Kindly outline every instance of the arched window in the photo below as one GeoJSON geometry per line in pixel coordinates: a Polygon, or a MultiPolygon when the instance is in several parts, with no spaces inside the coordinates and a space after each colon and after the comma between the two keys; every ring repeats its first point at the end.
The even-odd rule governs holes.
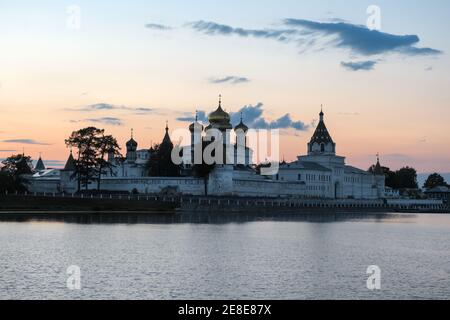
{"type": "Polygon", "coordinates": [[[321,145],[321,152],[325,152],[325,145],[323,142],[321,145]]]}

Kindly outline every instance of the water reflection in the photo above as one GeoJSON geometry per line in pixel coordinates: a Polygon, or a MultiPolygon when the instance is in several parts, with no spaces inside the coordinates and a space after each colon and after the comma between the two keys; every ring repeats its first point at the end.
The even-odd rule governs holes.
{"type": "Polygon", "coordinates": [[[140,213],[77,213],[62,212],[58,213],[0,213],[0,222],[29,222],[36,221],[57,222],[77,224],[187,224],[214,224],[241,223],[262,221],[295,222],[304,222],[325,223],[340,222],[356,220],[363,220],[379,222],[383,222],[387,220],[393,220],[413,218],[416,215],[410,214],[378,213],[328,213],[324,212],[320,213],[296,213],[282,214],[278,213],[274,214],[270,213],[250,213],[246,214],[238,213],[220,213],[216,214],[206,213],[161,214],[155,213],[150,214],[140,213]]]}

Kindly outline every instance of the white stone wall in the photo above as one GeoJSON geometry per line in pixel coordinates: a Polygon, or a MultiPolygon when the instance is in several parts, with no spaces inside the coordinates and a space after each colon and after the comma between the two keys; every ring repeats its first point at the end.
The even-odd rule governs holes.
{"type": "Polygon", "coordinates": [[[378,198],[378,191],[376,183],[375,178],[372,174],[352,173],[345,173],[343,186],[344,186],[343,198],[366,199],[374,199],[378,198]]]}
{"type": "Polygon", "coordinates": [[[220,196],[231,195],[234,193],[233,182],[233,175],[234,171],[233,166],[227,165],[221,165],[223,166],[218,166],[210,173],[208,181],[208,195],[215,195],[220,196]]]}
{"type": "Polygon", "coordinates": [[[303,183],[304,185],[303,192],[304,196],[308,197],[321,198],[334,198],[334,190],[332,182],[332,171],[318,171],[301,169],[291,168],[284,168],[279,171],[278,175],[274,177],[276,181],[283,182],[290,182],[303,183]]]}
{"type": "Polygon", "coordinates": [[[41,179],[37,180],[30,180],[27,185],[28,191],[32,193],[59,193],[61,190],[61,185],[60,180],[50,179],[41,179]]]}
{"type": "Polygon", "coordinates": [[[172,178],[147,177],[143,178],[108,178],[102,180],[102,189],[110,191],[121,191],[130,192],[135,189],[140,193],[144,194],[151,193],[159,193],[164,189],[168,187],[177,188],[178,192],[191,195],[204,195],[205,183],[203,179],[189,178],[172,178]]]}
{"type": "Polygon", "coordinates": [[[263,180],[256,179],[254,180],[247,180],[233,179],[233,193],[239,196],[262,197],[305,197],[305,185],[298,182],[263,180]]]}

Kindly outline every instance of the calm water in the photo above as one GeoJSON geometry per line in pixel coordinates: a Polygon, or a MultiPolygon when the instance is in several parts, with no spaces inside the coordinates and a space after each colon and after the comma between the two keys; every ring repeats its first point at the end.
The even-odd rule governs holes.
{"type": "Polygon", "coordinates": [[[178,218],[158,218],[138,216],[96,216],[53,218],[38,221],[29,217],[2,217],[0,223],[0,299],[235,299],[407,299],[450,299],[450,215],[383,215],[365,218],[360,215],[344,216],[307,216],[276,220],[268,218],[242,218],[237,222],[210,217],[178,218]],[[382,271],[382,290],[374,292],[366,288],[368,265],[378,265],[382,271]],[[81,269],[81,291],[69,291],[66,285],[66,268],[71,265],[78,265],[81,269]]]}

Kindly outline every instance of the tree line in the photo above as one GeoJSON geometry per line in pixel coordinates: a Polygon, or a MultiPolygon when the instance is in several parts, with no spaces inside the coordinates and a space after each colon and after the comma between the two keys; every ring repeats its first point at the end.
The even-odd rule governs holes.
{"type": "MultiPolygon", "coordinates": [[[[417,177],[417,170],[411,167],[407,166],[393,172],[389,167],[382,167],[383,172],[386,178],[385,183],[386,186],[396,190],[409,189],[418,189],[419,187],[417,177]]],[[[435,187],[442,186],[450,187],[445,180],[441,175],[437,173],[432,173],[427,179],[422,188],[427,189],[431,189],[435,187]]],[[[369,172],[373,173],[375,169],[375,166],[372,166],[369,170],[369,172]]]]}

